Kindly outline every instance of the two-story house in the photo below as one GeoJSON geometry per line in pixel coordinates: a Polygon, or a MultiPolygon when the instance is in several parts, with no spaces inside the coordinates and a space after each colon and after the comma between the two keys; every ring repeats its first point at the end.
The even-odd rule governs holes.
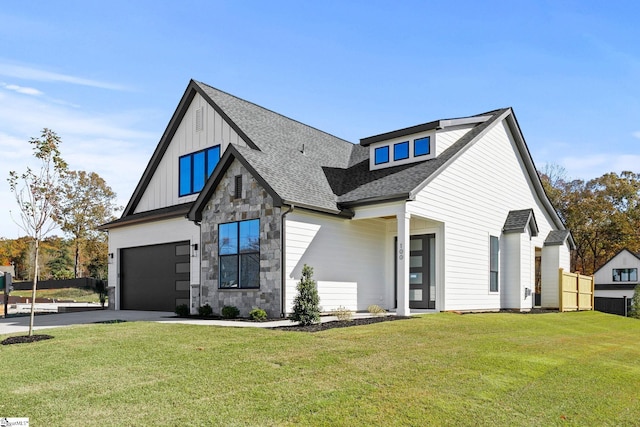
{"type": "Polygon", "coordinates": [[[636,287],[640,284],[640,280],[638,274],[640,267],[640,254],[631,251],[625,248],[615,255],[594,273],[595,290],[594,295],[597,309],[608,312],[620,314],[625,314],[624,307],[629,307],[636,287]],[[615,302],[605,300],[612,299],[623,299],[626,298],[626,302],[615,305],[615,302]]]}
{"type": "Polygon", "coordinates": [[[356,145],[199,82],[191,81],[120,219],[103,226],[109,233],[109,279],[111,308],[173,311],[177,304],[188,304],[193,312],[206,303],[219,313],[224,305],[238,306],[244,316],[254,307],[264,308],[272,317],[289,314],[303,264],[312,265],[324,311],[340,306],[359,311],[374,303],[403,315],[415,310],[531,310],[536,273],[541,278],[540,301],[544,307],[558,307],[558,268],[569,269],[569,252],[574,242],[546,197],[512,108],[505,108],[467,117],[438,120],[361,139],[356,145]]]}

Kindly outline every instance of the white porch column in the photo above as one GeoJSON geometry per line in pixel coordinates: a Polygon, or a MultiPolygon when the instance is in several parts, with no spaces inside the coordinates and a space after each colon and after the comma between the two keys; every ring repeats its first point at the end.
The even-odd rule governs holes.
{"type": "Polygon", "coordinates": [[[406,316],[410,315],[409,302],[409,281],[410,225],[411,214],[403,210],[404,212],[396,215],[397,219],[397,251],[396,255],[397,259],[397,315],[402,316],[406,316]]]}

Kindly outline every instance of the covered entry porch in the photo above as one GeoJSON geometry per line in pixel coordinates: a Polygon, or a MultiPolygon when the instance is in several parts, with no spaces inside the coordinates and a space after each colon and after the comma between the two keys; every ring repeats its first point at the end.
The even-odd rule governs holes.
{"type": "Polygon", "coordinates": [[[353,221],[375,219],[384,221],[386,230],[384,251],[385,257],[385,274],[383,279],[385,284],[385,300],[389,302],[388,306],[394,306],[398,315],[407,316],[413,312],[438,311],[444,309],[444,223],[432,220],[413,213],[404,202],[362,207],[356,210],[353,221]]]}

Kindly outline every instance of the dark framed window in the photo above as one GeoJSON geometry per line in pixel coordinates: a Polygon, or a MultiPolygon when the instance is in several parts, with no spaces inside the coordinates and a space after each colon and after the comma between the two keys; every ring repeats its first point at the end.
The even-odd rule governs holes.
{"type": "Polygon", "coordinates": [[[637,268],[624,268],[620,269],[612,269],[612,278],[614,282],[634,282],[638,281],[637,268]]]}
{"type": "Polygon", "coordinates": [[[390,162],[389,161],[389,146],[383,146],[375,149],[375,163],[376,165],[386,163],[390,162]]]}
{"type": "Polygon", "coordinates": [[[196,193],[200,191],[215,168],[220,158],[220,145],[203,150],[185,155],[179,158],[179,196],[184,196],[196,193]]]}
{"type": "Polygon", "coordinates": [[[218,225],[219,259],[219,288],[224,289],[245,288],[259,288],[260,258],[260,240],[259,236],[260,232],[259,218],[244,221],[222,224],[218,225]]]}
{"type": "Polygon", "coordinates": [[[417,139],[414,140],[414,157],[416,157],[430,154],[430,136],[429,136],[417,139]]]}
{"type": "Polygon", "coordinates": [[[402,160],[405,159],[409,158],[409,141],[394,144],[394,161],[402,160]]]}
{"type": "Polygon", "coordinates": [[[499,292],[499,241],[498,237],[494,236],[490,236],[490,292],[499,292]]]}

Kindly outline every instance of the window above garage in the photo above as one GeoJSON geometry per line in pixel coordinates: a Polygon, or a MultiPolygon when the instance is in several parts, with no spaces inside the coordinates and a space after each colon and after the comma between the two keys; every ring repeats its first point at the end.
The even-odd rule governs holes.
{"type": "Polygon", "coordinates": [[[179,196],[181,197],[197,193],[203,188],[206,181],[215,168],[220,158],[220,144],[212,147],[179,157],[179,196]]]}

